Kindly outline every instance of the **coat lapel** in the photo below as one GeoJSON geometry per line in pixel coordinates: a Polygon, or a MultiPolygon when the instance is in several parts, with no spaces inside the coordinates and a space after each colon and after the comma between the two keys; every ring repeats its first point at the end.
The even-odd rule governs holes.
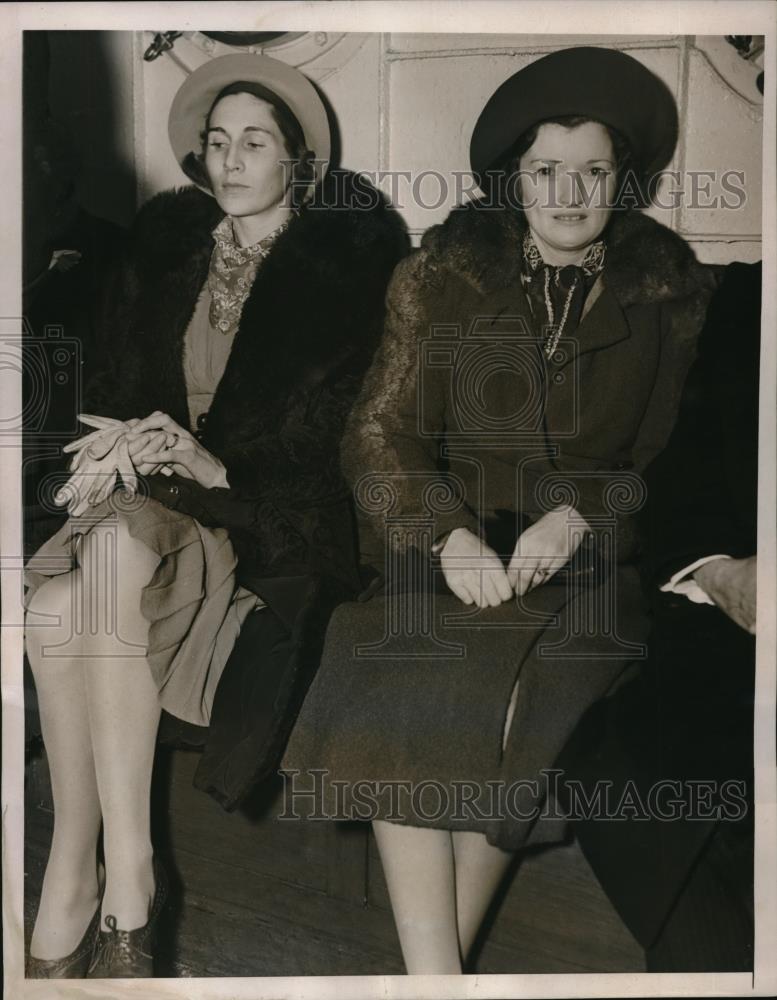
{"type": "Polygon", "coordinates": [[[489,295],[487,311],[489,329],[495,332],[502,331],[513,336],[519,331],[527,336],[535,337],[533,318],[528,300],[519,280],[508,287],[499,288],[489,295]]]}
{"type": "Polygon", "coordinates": [[[289,277],[301,273],[295,259],[300,247],[301,230],[305,228],[305,220],[297,217],[275,243],[272,252],[261,264],[243,309],[231,352],[208,414],[206,440],[215,432],[218,436],[248,432],[250,437],[267,432],[278,420],[295,388],[303,384],[309,369],[324,346],[324,331],[316,323],[315,303],[321,300],[313,276],[308,269],[305,289],[295,291],[289,277]],[[317,331],[321,334],[317,344],[308,341],[317,331]],[[250,420],[250,427],[241,424],[243,419],[250,420]],[[235,418],[242,408],[244,416],[235,418]]]}
{"type": "MultiPolygon", "coordinates": [[[[578,342],[578,355],[614,344],[631,336],[631,331],[624,313],[611,289],[603,282],[590,291],[589,298],[594,297],[589,308],[587,299],[582,321],[573,336],[578,342]]],[[[525,324],[526,331],[534,331],[534,322],[528,301],[521,285],[517,283],[511,287],[497,290],[488,296],[488,310],[490,327],[497,330],[510,324],[513,332],[517,324],[525,324]]]]}
{"type": "MultiPolygon", "coordinates": [[[[612,291],[604,280],[600,292],[591,307],[585,314],[575,334],[578,355],[613,345],[631,336],[631,330],[621,307],[612,291]]],[[[595,291],[592,289],[589,296],[595,291]]]]}
{"type": "Polygon", "coordinates": [[[379,333],[386,284],[399,255],[400,229],[392,214],[379,205],[368,211],[356,208],[344,210],[336,204],[331,210],[321,205],[304,207],[290,222],[260,266],[243,309],[229,360],[208,414],[203,443],[214,451],[261,439],[277,439],[285,425],[289,442],[310,435],[308,408],[312,393],[339,372],[342,378],[352,364],[354,373],[363,371],[379,333]]]}

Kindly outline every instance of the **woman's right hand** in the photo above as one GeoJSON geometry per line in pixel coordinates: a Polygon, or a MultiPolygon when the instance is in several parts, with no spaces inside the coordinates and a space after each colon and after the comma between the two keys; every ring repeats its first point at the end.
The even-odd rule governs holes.
{"type": "Polygon", "coordinates": [[[498,605],[513,598],[514,594],[504,567],[498,555],[477,536],[466,528],[457,528],[451,532],[440,554],[441,565],[446,583],[453,593],[466,604],[475,604],[481,608],[498,605]]]}

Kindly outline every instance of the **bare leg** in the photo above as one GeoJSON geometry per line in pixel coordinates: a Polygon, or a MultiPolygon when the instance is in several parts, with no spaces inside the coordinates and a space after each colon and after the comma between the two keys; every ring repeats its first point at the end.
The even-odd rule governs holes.
{"type": "MultiPolygon", "coordinates": [[[[490,903],[513,858],[513,854],[490,845],[483,834],[467,831],[457,831],[452,834],[456,876],[456,900],[459,935],[462,958],[466,960],[490,903]]],[[[507,708],[503,730],[502,747],[504,752],[513,723],[519,688],[519,679],[515,680],[507,708]]]]}
{"type": "Polygon", "coordinates": [[[456,878],[456,908],[461,954],[466,959],[492,899],[514,855],[489,844],[483,834],[466,831],[452,833],[456,878]]]}
{"type": "Polygon", "coordinates": [[[40,959],[57,959],[71,953],[80,942],[97,905],[96,847],[100,829],[101,815],[93,762],[82,660],[80,656],[80,639],[74,626],[76,609],[74,597],[81,592],[80,572],[76,572],[48,580],[35,594],[27,618],[27,651],[37,690],[42,732],[47,752],[55,811],[54,829],[38,912],[31,942],[31,954],[40,959]],[[66,643],[68,656],[57,655],[57,650],[64,651],[66,643]]]}
{"type": "Polygon", "coordinates": [[[145,654],[149,627],[140,610],[140,594],[152,575],[159,559],[155,552],[130,536],[125,523],[121,518],[115,524],[100,525],[89,534],[80,556],[87,592],[93,597],[90,635],[84,646],[87,701],[96,778],[103,818],[106,883],[102,909],[103,916],[114,915],[120,928],[130,930],[145,925],[154,891],[150,829],[150,787],[160,710],[158,693],[145,654]]]}
{"type": "Polygon", "coordinates": [[[387,883],[407,974],[460,974],[461,968],[456,920],[456,902],[454,860],[450,833],[445,830],[411,827],[375,820],[373,826],[387,883]]]}

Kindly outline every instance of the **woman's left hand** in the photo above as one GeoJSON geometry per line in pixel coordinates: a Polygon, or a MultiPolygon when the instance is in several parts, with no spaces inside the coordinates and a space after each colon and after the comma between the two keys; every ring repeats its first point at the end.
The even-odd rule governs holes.
{"type": "Polygon", "coordinates": [[[516,594],[522,596],[535,587],[545,583],[572,558],[590,528],[574,508],[567,506],[546,513],[520,535],[508,568],[508,579],[516,594]]]}
{"type": "Polygon", "coordinates": [[[138,422],[131,431],[135,435],[151,432],[163,431],[168,435],[165,447],[158,446],[156,437],[152,438],[146,448],[132,457],[136,467],[151,465],[169,465],[175,473],[191,479],[206,488],[221,487],[228,487],[226,470],[221,461],[201,445],[190,432],[176,423],[169,415],[156,411],[138,422]]]}

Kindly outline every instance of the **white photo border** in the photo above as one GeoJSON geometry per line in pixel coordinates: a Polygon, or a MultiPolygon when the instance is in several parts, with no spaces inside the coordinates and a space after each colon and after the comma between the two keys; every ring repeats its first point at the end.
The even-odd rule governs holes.
{"type": "MultiPolygon", "coordinates": [[[[100,981],[24,981],[23,972],[24,815],[23,810],[24,734],[20,589],[21,517],[21,447],[0,447],[0,568],[2,572],[2,698],[3,704],[2,843],[4,994],[9,1000],[61,997],[105,999],[131,997],[201,1000],[284,997],[405,998],[676,996],[769,996],[777,993],[777,774],[775,770],[775,723],[777,644],[777,482],[775,454],[777,429],[777,134],[774,127],[777,98],[777,6],[768,0],[672,2],[597,0],[482,0],[472,3],[445,0],[409,2],[321,2],[163,3],[5,3],[0,9],[2,124],[5,140],[0,158],[0,176],[5,194],[4,252],[0,278],[0,324],[21,316],[21,40],[23,30],[140,30],[217,28],[383,32],[387,31],[607,35],[617,17],[619,35],[763,34],[765,38],[762,247],[764,269],[760,408],[758,611],[755,742],[756,858],[755,899],[756,925],[754,974],[646,974],[298,977],[100,981]]],[[[14,371],[0,370],[0,417],[21,412],[21,380],[14,371]]]]}

